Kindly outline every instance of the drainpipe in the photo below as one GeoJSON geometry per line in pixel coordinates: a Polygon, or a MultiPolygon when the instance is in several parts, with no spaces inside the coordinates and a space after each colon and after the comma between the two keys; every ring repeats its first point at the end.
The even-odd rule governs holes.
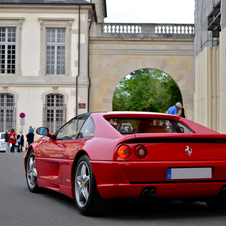
{"type": "Polygon", "coordinates": [[[90,75],[90,31],[94,16],[95,12],[95,6],[94,9],[91,20],[89,27],[88,34],[88,83],[89,81],[88,90],[88,99],[87,103],[88,101],[87,106],[88,104],[87,109],[88,113],[89,111],[90,95],[91,82],[90,75]]]}
{"type": "Polygon", "coordinates": [[[80,74],[80,14],[81,6],[79,3],[79,12],[78,27],[78,75],[76,77],[76,117],[78,114],[78,78],[80,74]]]}

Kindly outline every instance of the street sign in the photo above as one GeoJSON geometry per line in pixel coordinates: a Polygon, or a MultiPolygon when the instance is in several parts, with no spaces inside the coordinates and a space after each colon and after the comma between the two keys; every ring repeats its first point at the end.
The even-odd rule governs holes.
{"type": "Polygon", "coordinates": [[[21,114],[19,115],[21,119],[24,119],[25,117],[25,113],[21,112],[23,113],[19,113],[21,114]]]}
{"type": "Polygon", "coordinates": [[[25,119],[23,118],[20,119],[20,124],[21,126],[25,125],[25,119]]]}
{"type": "Polygon", "coordinates": [[[86,108],[86,103],[79,103],[79,109],[83,109],[86,108]]]}

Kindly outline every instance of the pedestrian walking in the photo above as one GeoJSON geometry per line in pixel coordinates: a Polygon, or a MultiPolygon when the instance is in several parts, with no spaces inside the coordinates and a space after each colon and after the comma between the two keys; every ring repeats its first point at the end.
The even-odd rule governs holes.
{"type": "Polygon", "coordinates": [[[6,153],[10,153],[10,145],[8,141],[9,141],[9,136],[8,138],[9,134],[9,133],[8,129],[6,129],[5,136],[6,152],[6,153]]]}
{"type": "Polygon", "coordinates": [[[32,142],[33,144],[34,138],[34,131],[32,127],[30,125],[30,128],[28,134],[26,135],[28,144],[28,147],[32,142]]]}
{"type": "Polygon", "coordinates": [[[12,145],[10,151],[12,153],[14,153],[16,141],[17,136],[14,131],[14,130],[13,128],[8,136],[9,140],[8,139],[8,143],[12,143],[10,144],[12,145]]]}
{"type": "Polygon", "coordinates": [[[22,131],[20,131],[20,132],[17,136],[18,150],[18,152],[23,152],[24,141],[24,137],[22,133],[22,131]]]}

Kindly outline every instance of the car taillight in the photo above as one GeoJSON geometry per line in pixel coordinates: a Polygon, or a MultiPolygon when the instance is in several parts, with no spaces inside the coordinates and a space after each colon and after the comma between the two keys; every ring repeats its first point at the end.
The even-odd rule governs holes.
{"type": "Polygon", "coordinates": [[[148,152],[145,146],[143,145],[138,145],[135,149],[135,154],[138,158],[143,159],[147,156],[148,152]]]}
{"type": "Polygon", "coordinates": [[[126,145],[123,145],[119,147],[118,151],[118,155],[123,159],[127,159],[131,156],[132,152],[132,151],[130,147],[126,145]]]}

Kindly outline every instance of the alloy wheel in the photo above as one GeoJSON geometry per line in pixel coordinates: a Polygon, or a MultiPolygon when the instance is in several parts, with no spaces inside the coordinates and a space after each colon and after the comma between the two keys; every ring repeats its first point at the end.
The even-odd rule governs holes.
{"type": "Polygon", "coordinates": [[[87,203],[89,198],[90,192],[90,171],[88,166],[86,162],[85,161],[81,161],[78,166],[76,171],[75,180],[75,196],[77,203],[80,207],[84,207],[87,203]]]}
{"type": "Polygon", "coordinates": [[[29,155],[27,163],[27,181],[30,188],[33,189],[37,184],[37,173],[36,166],[35,162],[34,153],[33,153],[29,155]]]}

